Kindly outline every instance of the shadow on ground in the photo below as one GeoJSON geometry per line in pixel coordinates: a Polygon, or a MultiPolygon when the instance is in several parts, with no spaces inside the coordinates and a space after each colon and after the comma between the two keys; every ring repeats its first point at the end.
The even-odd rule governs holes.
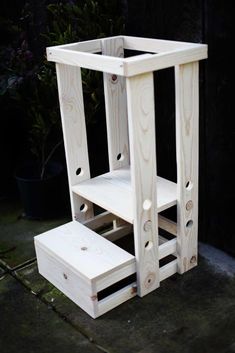
{"type": "Polygon", "coordinates": [[[20,211],[19,206],[13,206],[7,205],[1,209],[0,242],[0,263],[2,268],[0,272],[0,339],[1,353],[50,352],[69,352],[152,353],[189,353],[205,352],[210,353],[230,353],[235,352],[235,277],[218,272],[204,257],[200,257],[199,266],[182,276],[176,275],[163,282],[158,290],[141,299],[136,297],[120,306],[96,320],[92,319],[43,278],[38,273],[33,244],[33,236],[48,229],[65,222],[65,219],[42,222],[28,221],[18,218],[20,211]]]}

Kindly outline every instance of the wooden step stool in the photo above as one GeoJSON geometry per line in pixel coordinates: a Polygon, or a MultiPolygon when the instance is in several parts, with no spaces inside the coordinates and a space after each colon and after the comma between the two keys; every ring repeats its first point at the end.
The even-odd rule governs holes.
{"type": "Polygon", "coordinates": [[[52,47],[47,49],[48,60],[56,62],[59,96],[66,154],[73,221],[57,228],[35,237],[35,244],[38,262],[39,272],[95,319],[99,316],[137,294],[142,297],[159,287],[161,281],[177,272],[181,274],[197,265],[198,182],[198,61],[207,57],[207,45],[198,44],[123,36],[114,37],[52,47]],[[157,176],[156,167],[154,94],[153,71],[175,66],[176,113],[177,184],[157,176]],[[91,179],[90,175],[80,67],[104,72],[104,85],[110,172],[91,179]],[[133,228],[135,257],[111,242],[131,233],[133,228]],[[177,204],[177,224],[159,215],[160,212],[177,204]],[[124,58],[124,49],[146,52],[141,55],[124,58]],[[93,203],[107,211],[95,217],[93,212],[93,203]],[[170,240],[158,235],[158,228],[163,229],[172,235],[170,240]],[[174,259],[160,268],[159,260],[165,258],[171,254],[174,259]],[[99,228],[104,228],[102,236],[97,233],[99,228]]]}

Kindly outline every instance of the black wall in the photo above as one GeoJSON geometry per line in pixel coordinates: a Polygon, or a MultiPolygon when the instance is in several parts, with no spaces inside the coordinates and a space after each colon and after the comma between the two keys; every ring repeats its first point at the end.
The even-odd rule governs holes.
{"type": "MultiPolygon", "coordinates": [[[[199,225],[199,239],[215,245],[235,255],[235,239],[233,221],[234,180],[233,176],[235,131],[234,127],[235,111],[233,101],[232,73],[233,69],[233,56],[231,52],[231,46],[234,41],[232,37],[232,25],[235,20],[234,5],[233,1],[205,0],[183,0],[179,1],[159,0],[140,1],[136,0],[127,0],[124,7],[127,25],[126,26],[126,34],[145,37],[208,43],[209,49],[209,59],[200,63],[200,187],[199,196],[200,200],[199,225]]],[[[156,75],[156,113],[158,165],[159,173],[175,179],[175,169],[174,160],[175,156],[174,141],[174,83],[173,72],[166,70],[156,75]]]]}

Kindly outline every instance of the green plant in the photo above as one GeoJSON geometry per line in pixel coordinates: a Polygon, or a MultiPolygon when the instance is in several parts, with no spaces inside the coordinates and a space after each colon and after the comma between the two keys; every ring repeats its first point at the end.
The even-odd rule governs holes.
{"type": "MultiPolygon", "coordinates": [[[[20,25],[11,24],[14,35],[14,39],[11,44],[0,49],[1,64],[0,89],[0,95],[17,104],[25,117],[31,154],[36,157],[39,176],[43,179],[46,174],[46,167],[57,149],[62,143],[62,138],[58,99],[56,77],[54,64],[47,61],[45,56],[35,55],[31,46],[29,33],[34,23],[34,14],[30,4],[26,4],[22,11],[20,25]]],[[[124,32],[124,22],[120,12],[118,0],[103,1],[81,0],[79,1],[67,1],[49,4],[47,8],[45,29],[41,35],[43,47],[56,45],[83,40],[119,34],[124,32]]],[[[101,103],[103,99],[103,89],[100,73],[89,70],[82,70],[82,76],[87,123],[93,123],[101,111],[101,103]]]]}

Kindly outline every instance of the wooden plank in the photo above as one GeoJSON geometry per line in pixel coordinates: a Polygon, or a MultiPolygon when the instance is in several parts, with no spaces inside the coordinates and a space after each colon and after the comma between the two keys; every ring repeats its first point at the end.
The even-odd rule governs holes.
{"type": "MultiPolygon", "coordinates": [[[[97,317],[103,314],[119,305],[128,300],[134,297],[137,293],[136,289],[137,285],[135,282],[118,291],[105,298],[98,302],[98,313],[97,317]]],[[[159,271],[160,281],[162,281],[169,277],[177,272],[177,260],[175,260],[160,268],[159,271]]]]}
{"type": "Polygon", "coordinates": [[[176,237],[177,233],[177,224],[171,220],[170,220],[165,217],[161,215],[159,215],[158,218],[158,224],[159,228],[160,228],[166,231],[171,234],[175,235],[176,237]]]}
{"type": "Polygon", "coordinates": [[[100,292],[102,290],[106,288],[135,273],[136,271],[136,264],[134,260],[132,262],[114,271],[108,273],[104,276],[102,276],[96,280],[95,285],[96,292],[100,292]]]}
{"type": "Polygon", "coordinates": [[[177,253],[176,252],[176,245],[177,241],[176,238],[164,242],[164,243],[159,246],[159,259],[161,259],[169,255],[177,253]]]}
{"type": "Polygon", "coordinates": [[[64,140],[67,165],[72,213],[72,218],[82,221],[93,216],[93,208],[92,204],[72,192],[72,186],[90,178],[90,174],[88,154],[86,130],[84,109],[82,89],[81,72],[80,68],[61,64],[56,64],[59,98],[64,140]],[[86,208],[82,208],[84,204],[86,208]],[[81,169],[79,174],[79,168],[81,169]]]}
{"type": "Polygon", "coordinates": [[[123,67],[123,60],[125,59],[120,58],[116,58],[108,56],[100,55],[89,53],[82,52],[74,50],[65,49],[54,47],[48,47],[47,50],[47,60],[50,61],[62,64],[65,64],[73,66],[105,72],[123,76],[124,72],[123,67]]]}
{"type": "Polygon", "coordinates": [[[184,64],[200,60],[207,58],[207,45],[199,45],[199,46],[187,49],[183,49],[165,52],[158,54],[146,54],[132,57],[125,59],[124,66],[124,76],[128,77],[148,72],[162,69],[175,66],[176,65],[184,64]]]}
{"type": "Polygon", "coordinates": [[[153,83],[153,74],[149,73],[127,79],[127,99],[130,143],[131,173],[132,209],[133,209],[134,227],[135,253],[137,269],[137,290],[139,296],[144,296],[159,286],[158,249],[158,241],[156,234],[158,228],[157,224],[156,185],[156,177],[155,130],[154,96],[153,83]]]}
{"type": "Polygon", "coordinates": [[[196,48],[200,46],[200,44],[192,43],[177,41],[163,40],[159,39],[145,38],[129,36],[125,36],[123,37],[124,41],[124,47],[125,49],[141,51],[149,52],[158,53],[166,52],[174,50],[192,48],[196,48]]]}
{"type": "MultiPolygon", "coordinates": [[[[108,146],[109,164],[110,171],[129,165],[129,152],[128,129],[127,113],[126,92],[126,85],[125,78],[123,77],[112,74],[104,73],[104,82],[105,104],[107,128],[108,146]]],[[[102,39],[102,54],[115,57],[124,57],[123,42],[123,37],[114,38],[102,39]]]]}
{"type": "Polygon", "coordinates": [[[133,283],[114,293],[98,302],[98,316],[102,315],[108,311],[128,300],[136,296],[136,290],[135,286],[137,284],[133,283]]]}
{"type": "Polygon", "coordinates": [[[116,216],[111,213],[107,211],[104,212],[91,218],[83,222],[83,225],[93,230],[95,230],[99,228],[104,227],[109,224],[111,224],[116,217],[116,216]]]}
{"type": "Polygon", "coordinates": [[[97,302],[91,299],[96,295],[96,293],[93,287],[85,282],[82,277],[79,277],[73,270],[57,259],[52,256],[44,249],[37,245],[36,241],[35,245],[37,257],[39,273],[43,276],[61,291],[90,315],[94,317],[97,310],[97,302]]]}
{"type": "Polygon", "coordinates": [[[65,265],[70,269],[76,272],[78,276],[89,283],[94,282],[97,278],[101,278],[106,275],[135,262],[135,258],[130,254],[78,222],[73,221],[44,233],[35,237],[35,244],[56,259],[65,265]]]}
{"type": "Polygon", "coordinates": [[[73,43],[65,44],[53,47],[54,48],[61,49],[65,49],[77,51],[82,51],[90,53],[94,53],[101,52],[101,39],[96,39],[94,40],[84,41],[73,43]]]}
{"type": "Polygon", "coordinates": [[[132,225],[128,224],[128,225],[119,226],[115,228],[101,234],[102,236],[110,241],[114,242],[115,241],[133,232],[133,228],[132,225]]]}
{"type": "Polygon", "coordinates": [[[162,281],[171,276],[177,272],[177,259],[170,262],[159,269],[160,275],[160,281],[162,281]]]}
{"type": "Polygon", "coordinates": [[[183,273],[188,270],[197,265],[197,239],[198,217],[198,151],[199,97],[198,75],[199,71],[198,62],[188,64],[175,67],[176,103],[176,136],[177,158],[177,229],[179,253],[178,262],[178,269],[179,273],[183,273]]]}
{"type": "MultiPolygon", "coordinates": [[[[133,195],[131,185],[130,168],[120,168],[120,169],[104,174],[92,179],[83,182],[72,187],[73,192],[80,195],[128,222],[133,224],[134,215],[133,211],[132,198],[133,195]]],[[[157,203],[157,212],[160,212],[176,204],[176,184],[163,178],[155,176],[155,180],[154,182],[157,188],[157,195],[155,203],[157,203]]]]}

